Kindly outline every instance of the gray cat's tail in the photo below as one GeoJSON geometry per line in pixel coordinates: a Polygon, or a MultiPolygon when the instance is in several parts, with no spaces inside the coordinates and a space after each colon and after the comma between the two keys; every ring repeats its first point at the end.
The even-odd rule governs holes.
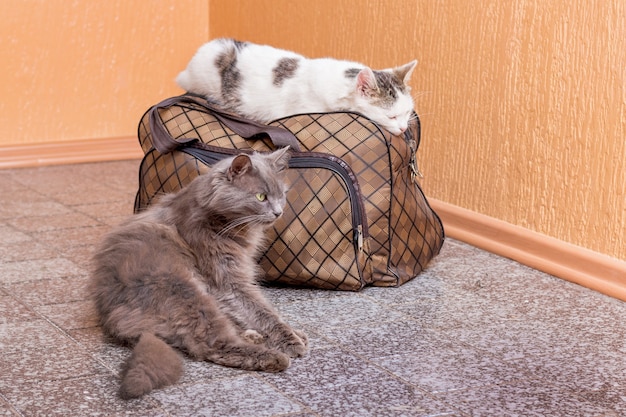
{"type": "Polygon", "coordinates": [[[119,394],[124,399],[130,399],[140,397],[155,389],[176,383],[183,374],[183,362],[179,354],[170,346],[161,339],[152,334],[142,334],[131,355],[124,365],[121,374],[122,378],[119,394]]]}

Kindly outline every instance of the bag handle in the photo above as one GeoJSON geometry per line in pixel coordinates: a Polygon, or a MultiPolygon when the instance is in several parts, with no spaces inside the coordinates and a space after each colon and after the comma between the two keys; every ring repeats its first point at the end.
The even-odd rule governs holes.
{"type": "Polygon", "coordinates": [[[268,126],[219,109],[209,104],[208,100],[188,94],[178,96],[166,99],[151,108],[149,118],[149,125],[154,146],[160,153],[167,153],[172,151],[179,147],[198,140],[195,138],[184,138],[174,139],[161,122],[160,116],[157,110],[169,107],[175,104],[196,104],[209,112],[225,125],[238,135],[244,138],[253,140],[262,137],[268,137],[275,147],[280,147],[289,146],[295,151],[300,151],[300,146],[298,141],[294,134],[286,129],[275,126],[268,126]]]}

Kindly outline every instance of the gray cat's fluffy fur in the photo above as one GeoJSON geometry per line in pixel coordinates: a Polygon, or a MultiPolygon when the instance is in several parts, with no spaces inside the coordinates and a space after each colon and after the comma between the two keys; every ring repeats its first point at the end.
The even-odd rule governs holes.
{"type": "Polygon", "coordinates": [[[291,358],[303,355],[307,350],[307,336],[284,322],[263,296],[256,283],[261,274],[257,260],[263,245],[264,230],[280,216],[285,202],[285,185],[279,172],[286,167],[288,156],[285,148],[269,154],[240,155],[218,162],[207,174],[199,176],[180,192],[166,196],[146,211],[134,216],[107,235],[93,257],[93,269],[90,289],[104,330],[118,340],[134,345],[133,352],[123,367],[120,394],[123,398],[138,398],[154,389],[175,383],[182,374],[182,360],[175,347],[195,359],[243,369],[277,372],[288,368],[291,358]]]}

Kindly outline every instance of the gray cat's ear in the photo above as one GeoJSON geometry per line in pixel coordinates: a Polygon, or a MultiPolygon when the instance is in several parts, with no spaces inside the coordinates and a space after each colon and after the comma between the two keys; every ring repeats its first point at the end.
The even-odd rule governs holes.
{"type": "Polygon", "coordinates": [[[358,73],[357,78],[357,91],[365,96],[371,96],[373,93],[378,91],[378,86],[376,82],[375,76],[373,72],[369,67],[365,67],[358,73]]]}
{"type": "Polygon", "coordinates": [[[417,60],[414,60],[406,64],[395,68],[394,67],[393,71],[398,78],[403,81],[404,84],[407,84],[409,81],[412,73],[417,64],[417,60]]]}
{"type": "Polygon", "coordinates": [[[230,181],[235,177],[242,175],[252,168],[252,164],[251,160],[249,156],[244,154],[240,154],[234,158],[226,174],[229,181],[230,181]]]}
{"type": "Polygon", "coordinates": [[[281,171],[287,168],[289,160],[291,156],[289,152],[290,146],[286,146],[275,151],[270,155],[272,159],[272,163],[277,171],[281,171]]]}

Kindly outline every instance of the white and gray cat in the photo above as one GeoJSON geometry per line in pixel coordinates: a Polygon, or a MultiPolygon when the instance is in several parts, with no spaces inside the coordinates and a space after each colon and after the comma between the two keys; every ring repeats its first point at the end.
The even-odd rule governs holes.
{"type": "Polygon", "coordinates": [[[295,114],[340,111],[354,111],[362,114],[397,136],[406,130],[412,113],[414,104],[407,84],[417,61],[394,68],[375,70],[359,63],[328,58],[310,59],[293,52],[262,45],[222,38],[208,42],[200,47],[189,63],[186,69],[179,74],[176,81],[181,88],[204,97],[221,105],[226,109],[262,123],[295,114]]]}

